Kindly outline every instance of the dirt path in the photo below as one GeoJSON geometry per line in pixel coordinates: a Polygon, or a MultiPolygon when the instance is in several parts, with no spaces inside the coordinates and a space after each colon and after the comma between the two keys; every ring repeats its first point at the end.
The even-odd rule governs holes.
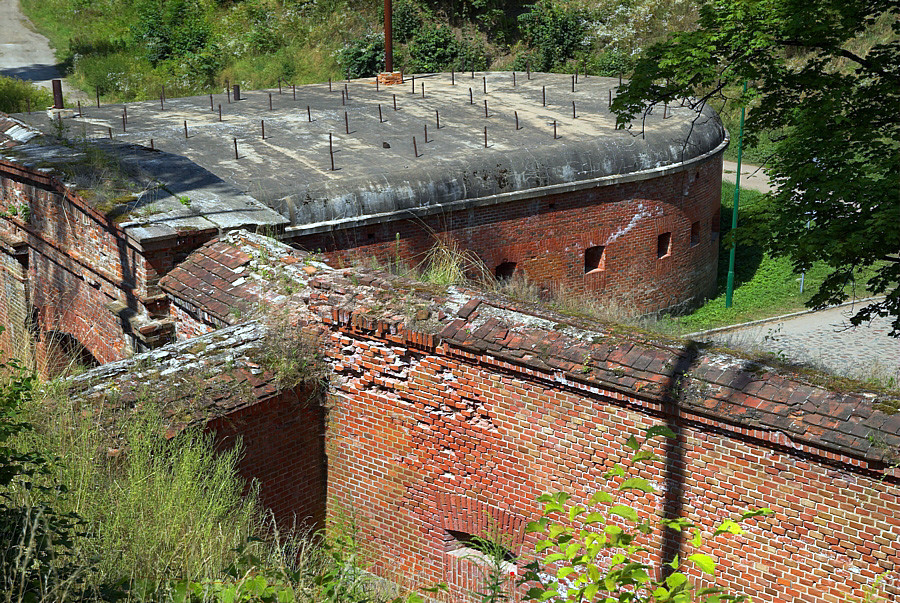
{"type": "MultiPolygon", "coordinates": [[[[0,0],[0,74],[32,82],[46,88],[51,88],[51,80],[61,78],[56,59],[47,38],[33,31],[29,20],[22,14],[18,0],[0,0]]],[[[73,98],[85,98],[84,93],[69,86],[63,81],[64,95],[73,98]]]]}

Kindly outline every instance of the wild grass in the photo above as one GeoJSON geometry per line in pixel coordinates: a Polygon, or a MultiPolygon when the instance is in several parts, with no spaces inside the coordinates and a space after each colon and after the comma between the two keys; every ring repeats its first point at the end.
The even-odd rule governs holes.
{"type": "Polygon", "coordinates": [[[36,427],[21,444],[23,449],[40,452],[50,458],[49,474],[43,477],[48,483],[65,484],[67,491],[52,502],[57,512],[77,514],[83,522],[73,545],[92,585],[132,584],[139,580],[157,584],[174,577],[197,578],[221,573],[234,558],[234,550],[258,530],[261,518],[255,490],[238,477],[236,467],[241,454],[240,446],[216,452],[211,435],[190,429],[168,440],[160,418],[152,410],[129,416],[124,427],[124,442],[111,439],[108,431],[109,419],[99,411],[78,405],[67,396],[64,387],[58,387],[52,388],[25,409],[24,418],[36,427]]]}

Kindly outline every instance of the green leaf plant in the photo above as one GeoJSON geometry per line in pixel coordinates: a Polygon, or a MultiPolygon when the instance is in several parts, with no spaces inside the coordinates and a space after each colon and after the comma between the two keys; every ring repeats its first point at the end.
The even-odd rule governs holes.
{"type": "MultiPolygon", "coordinates": [[[[707,554],[695,552],[683,560],[677,556],[663,568],[656,568],[646,562],[649,552],[646,536],[658,530],[673,530],[680,533],[697,549],[703,544],[703,536],[697,525],[684,518],[644,518],[640,509],[623,503],[608,491],[600,490],[592,495],[585,506],[569,503],[570,495],[564,492],[547,493],[537,498],[544,506],[540,519],[527,525],[526,532],[541,535],[534,548],[538,558],[527,565],[520,584],[529,586],[523,600],[557,603],[685,603],[696,601],[703,603],[735,603],[746,600],[745,596],[732,594],[719,587],[697,587],[687,574],[691,565],[710,577],[715,575],[716,561],[707,554]]],[[[638,464],[661,460],[646,444],[655,437],[675,438],[675,434],[666,426],[654,426],[646,431],[642,440],[630,435],[625,444],[632,452],[628,466],[616,464],[603,475],[612,489],[619,493],[635,492],[639,495],[657,492],[647,479],[627,476],[629,469],[633,470],[638,464]]],[[[726,519],[714,529],[712,538],[723,534],[738,535],[744,533],[740,523],[754,517],[773,514],[769,508],[746,511],[738,519],[726,519]]]]}

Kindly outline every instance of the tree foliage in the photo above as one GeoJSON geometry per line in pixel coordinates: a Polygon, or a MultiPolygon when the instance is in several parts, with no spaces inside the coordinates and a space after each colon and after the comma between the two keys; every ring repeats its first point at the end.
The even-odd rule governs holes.
{"type": "Polygon", "coordinates": [[[725,98],[743,82],[749,82],[751,93],[732,96],[740,103],[750,106],[745,144],[753,144],[763,132],[769,132],[774,148],[766,166],[776,186],[763,211],[770,234],[765,243],[773,252],[788,255],[797,271],[807,270],[819,259],[829,265],[830,273],[808,304],[816,308],[844,301],[852,294],[860,270],[870,268],[864,286],[869,295],[884,295],[884,299],[867,304],[851,319],[855,325],[877,316],[893,316],[892,335],[900,337],[900,122],[895,115],[900,102],[900,4],[893,0],[706,0],[701,8],[699,26],[695,30],[675,33],[666,41],[648,48],[635,65],[633,78],[623,88],[613,107],[623,125],[655,104],[690,97],[699,104],[725,98]]]}

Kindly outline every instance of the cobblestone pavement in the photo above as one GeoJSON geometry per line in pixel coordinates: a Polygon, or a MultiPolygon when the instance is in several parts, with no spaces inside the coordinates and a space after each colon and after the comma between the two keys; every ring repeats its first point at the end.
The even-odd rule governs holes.
{"type": "Polygon", "coordinates": [[[890,327],[888,318],[880,318],[858,327],[852,327],[848,321],[854,310],[853,305],[829,309],[710,335],[705,338],[742,350],[767,352],[784,357],[788,360],[812,365],[833,373],[862,378],[879,377],[900,379],[900,340],[888,336],[890,327]]]}

